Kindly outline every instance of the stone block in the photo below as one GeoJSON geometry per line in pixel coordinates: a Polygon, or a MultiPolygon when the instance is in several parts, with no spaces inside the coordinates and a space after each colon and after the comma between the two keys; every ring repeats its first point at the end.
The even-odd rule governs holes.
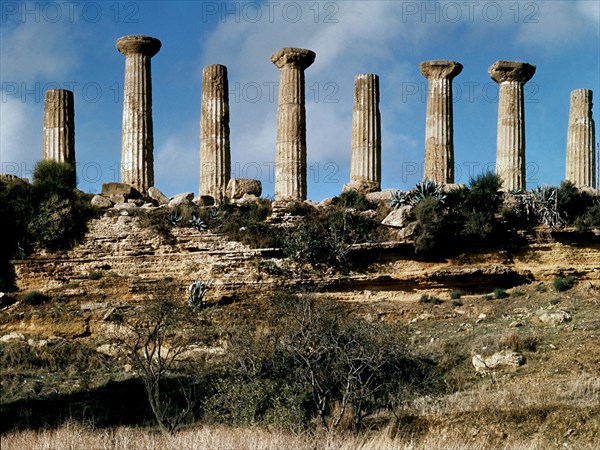
{"type": "Polygon", "coordinates": [[[164,195],[160,190],[153,186],[148,189],[148,193],[147,193],[150,198],[158,203],[158,205],[165,205],[169,204],[169,198],[164,195]]]}
{"type": "Polygon", "coordinates": [[[194,193],[192,192],[187,192],[185,193],[178,194],[174,196],[173,196],[169,202],[168,207],[173,208],[179,206],[192,204],[192,202],[194,198],[194,193]]]}
{"type": "Polygon", "coordinates": [[[101,209],[105,209],[110,208],[112,207],[114,203],[109,199],[101,195],[96,195],[92,198],[91,202],[92,206],[94,206],[101,209]]]}
{"type": "Polygon", "coordinates": [[[141,198],[140,192],[130,185],[123,183],[111,182],[109,183],[103,183],[102,188],[101,194],[106,197],[111,198],[113,196],[123,196],[124,200],[141,198]]]}
{"type": "Polygon", "coordinates": [[[262,185],[260,180],[239,178],[231,178],[227,186],[226,196],[231,199],[240,199],[246,194],[256,195],[256,197],[260,197],[262,190],[262,185]]]}

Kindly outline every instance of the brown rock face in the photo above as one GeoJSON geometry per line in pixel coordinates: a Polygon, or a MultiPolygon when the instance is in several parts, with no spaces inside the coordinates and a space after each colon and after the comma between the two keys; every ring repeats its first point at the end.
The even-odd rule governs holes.
{"type": "Polygon", "coordinates": [[[381,179],[381,121],[379,107],[379,76],[372,74],[360,74],[355,77],[353,122],[352,130],[351,168],[350,181],[352,186],[368,185],[367,191],[372,192],[380,189],[381,179]]]}
{"type": "Polygon", "coordinates": [[[535,66],[524,62],[498,61],[489,68],[488,72],[493,80],[499,83],[499,96],[497,142],[497,172],[503,181],[502,190],[509,191],[526,189],[525,159],[525,137],[524,100],[523,85],[532,78],[536,70],[535,66]]]}
{"type": "Polygon", "coordinates": [[[74,99],[72,91],[59,89],[47,90],[45,94],[44,111],[43,148],[43,159],[69,163],[75,166],[75,136],[74,113],[74,99]]]}
{"type": "Polygon", "coordinates": [[[276,151],[275,200],[305,200],[307,192],[306,187],[306,124],[305,101],[305,83],[304,70],[310,66],[315,60],[315,53],[309,50],[294,48],[284,48],[271,55],[271,60],[280,70],[280,78],[278,108],[278,125],[276,151]]]}
{"type": "Polygon", "coordinates": [[[572,181],[577,187],[584,187],[597,188],[596,170],[595,133],[595,124],[592,115],[592,102],[593,94],[591,90],[585,89],[578,89],[571,92],[569,121],[567,143],[566,174],[566,179],[572,181]]]}
{"type": "Polygon", "coordinates": [[[149,187],[154,186],[153,155],[152,89],[151,84],[151,58],[161,49],[161,42],[157,39],[148,36],[134,35],[120,38],[116,41],[116,48],[126,56],[125,69],[122,140],[121,174],[123,182],[131,185],[141,192],[146,193],[149,187]]]}
{"type": "Polygon", "coordinates": [[[230,138],[227,67],[216,64],[206,66],[203,71],[202,82],[202,97],[200,135],[200,159],[201,163],[200,176],[200,187],[199,194],[213,197],[218,201],[222,201],[230,176],[231,165],[230,158],[230,138]]]}
{"type": "Polygon", "coordinates": [[[426,120],[425,147],[425,166],[424,177],[440,183],[454,183],[454,161],[452,79],[462,72],[463,66],[455,61],[433,60],[420,63],[420,71],[428,80],[428,94],[426,120]]]}

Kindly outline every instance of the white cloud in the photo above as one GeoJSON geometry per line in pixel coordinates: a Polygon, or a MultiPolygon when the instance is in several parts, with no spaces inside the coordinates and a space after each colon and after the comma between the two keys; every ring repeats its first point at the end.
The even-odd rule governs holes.
{"type": "Polygon", "coordinates": [[[36,105],[22,102],[19,98],[3,97],[1,106],[0,123],[0,172],[30,178],[35,164],[41,158],[42,148],[42,132],[43,112],[36,105]]]}

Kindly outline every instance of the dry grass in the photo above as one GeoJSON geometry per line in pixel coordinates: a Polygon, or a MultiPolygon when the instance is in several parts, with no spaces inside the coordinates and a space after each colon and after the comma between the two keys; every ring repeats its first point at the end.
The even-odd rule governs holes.
{"type": "MultiPolygon", "coordinates": [[[[467,449],[478,450],[500,449],[507,450],[545,450],[553,448],[574,448],[584,450],[596,449],[596,442],[587,438],[570,438],[560,442],[553,442],[538,433],[527,439],[515,438],[493,431],[486,433],[470,432],[466,434],[462,427],[437,428],[422,436],[406,437],[399,434],[398,429],[391,426],[386,429],[359,437],[347,435],[296,435],[279,431],[273,431],[257,428],[234,428],[222,426],[204,426],[181,430],[174,434],[163,434],[154,430],[124,427],[107,429],[97,429],[72,422],[57,429],[49,430],[12,432],[1,436],[2,448],[8,450],[55,450],[59,449],[135,450],[175,449],[179,450],[220,449],[241,450],[278,449],[311,450],[317,449],[332,450],[459,450],[467,449]]],[[[592,388],[597,392],[597,379],[592,388]]],[[[589,389],[589,379],[583,383],[589,389]]]]}

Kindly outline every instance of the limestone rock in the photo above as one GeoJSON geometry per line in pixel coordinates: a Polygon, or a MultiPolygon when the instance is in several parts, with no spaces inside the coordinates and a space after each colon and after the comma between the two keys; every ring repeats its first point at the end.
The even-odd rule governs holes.
{"type": "Polygon", "coordinates": [[[97,352],[106,356],[110,357],[114,357],[118,355],[120,351],[119,352],[119,348],[116,345],[112,344],[103,344],[96,348],[96,352],[97,352]]]}
{"type": "Polygon", "coordinates": [[[199,195],[201,196],[193,198],[193,203],[194,203],[199,206],[214,206],[216,202],[214,197],[213,197],[209,195],[199,195]]]}
{"type": "Polygon", "coordinates": [[[353,181],[348,183],[343,186],[343,192],[346,192],[354,190],[364,194],[380,191],[380,183],[376,181],[371,181],[366,179],[364,180],[353,181]]]}
{"type": "Polygon", "coordinates": [[[158,205],[168,205],[169,203],[169,198],[164,195],[159,189],[153,186],[148,189],[148,195],[150,198],[158,203],[158,205]]]}
{"type": "Polygon", "coordinates": [[[240,204],[256,202],[260,199],[256,196],[252,194],[244,194],[242,198],[237,201],[240,204]]]}
{"type": "Polygon", "coordinates": [[[568,322],[572,320],[571,314],[561,310],[551,311],[542,313],[538,318],[541,322],[547,325],[556,326],[565,322],[568,322]]]}
{"type": "Polygon", "coordinates": [[[475,369],[478,373],[485,374],[495,370],[510,370],[525,364],[525,358],[519,353],[509,350],[503,350],[488,357],[484,357],[480,355],[474,355],[472,359],[472,363],[475,369]]]}
{"type": "Polygon", "coordinates": [[[168,204],[169,208],[173,208],[178,206],[187,205],[191,204],[194,198],[194,193],[192,192],[188,192],[186,193],[177,194],[171,198],[168,204]]]}
{"type": "Polygon", "coordinates": [[[392,211],[388,216],[386,216],[382,222],[382,224],[390,227],[397,228],[403,228],[407,226],[407,220],[409,217],[413,206],[405,205],[392,211]]]}
{"type": "Polygon", "coordinates": [[[0,337],[0,342],[4,342],[5,343],[13,341],[25,341],[25,337],[22,333],[16,332],[12,332],[7,334],[0,337]]]}
{"type": "Polygon", "coordinates": [[[231,178],[227,186],[226,196],[231,199],[238,200],[236,199],[241,199],[244,195],[249,194],[259,197],[262,193],[262,185],[260,180],[239,178],[231,178]]]}
{"type": "Polygon", "coordinates": [[[105,209],[110,208],[113,206],[113,202],[107,198],[101,195],[96,195],[92,198],[91,202],[92,206],[94,206],[101,209],[105,209]]]}
{"type": "Polygon", "coordinates": [[[101,195],[108,198],[115,203],[122,203],[130,199],[137,199],[141,197],[141,193],[130,185],[124,183],[110,182],[108,183],[103,183],[102,188],[101,195]]]}
{"type": "Polygon", "coordinates": [[[138,208],[137,204],[125,202],[123,203],[115,203],[114,207],[113,208],[117,210],[133,210],[138,208]]]}

